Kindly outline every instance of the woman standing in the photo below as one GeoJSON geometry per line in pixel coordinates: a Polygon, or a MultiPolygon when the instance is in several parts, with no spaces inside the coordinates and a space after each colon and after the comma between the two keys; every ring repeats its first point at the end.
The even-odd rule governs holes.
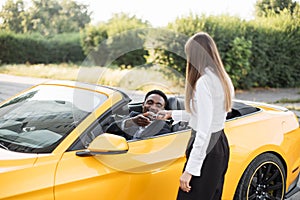
{"type": "MultiPolygon", "coordinates": [[[[189,199],[213,200],[221,199],[225,173],[227,171],[229,156],[229,149],[228,142],[223,130],[226,118],[227,112],[231,110],[232,99],[234,95],[234,89],[231,81],[223,66],[214,40],[207,34],[207,33],[201,32],[192,36],[187,42],[185,46],[185,51],[187,58],[186,80],[185,99],[185,107],[187,112],[190,113],[190,118],[189,125],[193,128],[191,140],[186,152],[187,160],[182,174],[180,178],[180,187],[177,197],[178,200],[189,199]]],[[[167,117],[171,117],[176,121],[181,113],[174,111],[168,111],[164,113],[167,117]]]]}

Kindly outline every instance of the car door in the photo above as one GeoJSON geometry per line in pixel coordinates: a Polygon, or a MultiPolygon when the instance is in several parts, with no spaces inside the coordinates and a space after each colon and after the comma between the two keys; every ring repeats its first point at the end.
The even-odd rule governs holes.
{"type": "MultiPolygon", "coordinates": [[[[110,200],[125,199],[131,200],[138,199],[155,199],[160,200],[175,199],[179,184],[179,178],[181,174],[185,160],[185,149],[191,133],[189,130],[143,139],[128,141],[129,149],[127,153],[109,155],[81,156],[76,155],[76,152],[84,150],[82,149],[74,148],[69,151],[64,153],[58,165],[56,174],[54,191],[56,200],[75,199],[86,199],[93,200],[106,199],[110,200]]],[[[96,130],[97,134],[103,133],[101,126],[97,126],[85,132],[86,135],[94,135],[96,130]]],[[[80,141],[85,140],[83,136],[80,141]]]]}
{"type": "Polygon", "coordinates": [[[60,156],[56,154],[29,154],[9,151],[0,149],[0,164],[1,162],[0,173],[1,180],[0,187],[1,185],[0,194],[0,199],[15,199],[24,200],[28,199],[33,200],[38,200],[42,199],[47,200],[54,200],[53,192],[54,180],[56,166],[60,156]]]}

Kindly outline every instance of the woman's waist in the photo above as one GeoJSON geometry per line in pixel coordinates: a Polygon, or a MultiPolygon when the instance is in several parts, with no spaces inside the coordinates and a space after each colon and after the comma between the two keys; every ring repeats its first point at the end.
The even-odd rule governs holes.
{"type": "MultiPolygon", "coordinates": [[[[224,129],[224,122],[220,123],[222,122],[218,123],[212,123],[210,127],[209,132],[214,133],[212,132],[217,132],[224,129]]],[[[198,130],[198,126],[196,121],[193,122],[192,119],[189,124],[189,125],[192,129],[196,131],[198,130]]]]}

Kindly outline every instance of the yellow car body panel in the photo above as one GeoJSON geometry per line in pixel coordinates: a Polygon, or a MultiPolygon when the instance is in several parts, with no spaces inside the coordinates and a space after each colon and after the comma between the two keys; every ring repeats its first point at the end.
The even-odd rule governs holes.
{"type": "Polygon", "coordinates": [[[271,109],[273,113],[270,118],[270,114],[262,112],[248,117],[242,120],[235,120],[227,121],[225,130],[230,146],[230,155],[229,166],[226,175],[226,179],[224,187],[224,192],[222,198],[228,200],[232,199],[240,179],[249,164],[259,155],[266,152],[273,152],[283,159],[287,168],[293,170],[287,170],[287,187],[294,181],[299,173],[300,159],[300,147],[298,147],[300,142],[300,136],[299,125],[296,118],[292,112],[280,113],[271,109]],[[289,149],[292,147],[297,147],[299,148],[289,149]],[[295,119],[291,121],[291,117],[295,119]],[[293,171],[293,173],[289,172],[293,171]]]}
{"type": "Polygon", "coordinates": [[[139,141],[133,141],[129,142],[129,150],[126,154],[112,155],[100,155],[82,158],[75,155],[75,152],[65,152],[57,169],[55,188],[56,194],[56,200],[62,199],[83,199],[88,196],[90,200],[95,199],[120,199],[174,199],[177,193],[167,193],[164,191],[176,191],[179,185],[179,178],[181,174],[183,166],[182,165],[185,161],[184,153],[186,144],[190,134],[190,130],[179,135],[175,134],[167,135],[163,137],[157,138],[161,141],[152,141],[155,139],[150,139],[139,141]],[[177,147],[177,151],[171,151],[177,147]]]}
{"type": "MultiPolygon", "coordinates": [[[[10,172],[3,173],[1,164],[1,178],[0,187],[2,188],[0,194],[1,199],[14,199],[27,200],[31,199],[34,200],[45,199],[49,199],[49,200],[54,198],[53,189],[55,172],[57,163],[59,159],[59,156],[50,154],[41,156],[37,155],[35,156],[37,157],[29,158],[21,162],[14,163],[14,161],[8,161],[11,166],[7,166],[10,172]]],[[[20,154],[15,152],[15,156],[18,156],[20,160],[20,157],[16,154],[20,154]]],[[[3,158],[0,159],[2,161],[3,158]]]]}

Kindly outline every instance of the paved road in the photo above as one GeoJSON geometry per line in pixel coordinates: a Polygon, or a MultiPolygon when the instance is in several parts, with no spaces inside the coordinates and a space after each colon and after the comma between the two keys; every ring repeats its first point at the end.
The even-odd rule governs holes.
{"type": "Polygon", "coordinates": [[[32,86],[36,84],[44,82],[48,80],[48,79],[35,78],[25,77],[13,76],[4,74],[0,74],[0,102],[32,86]]]}
{"type": "Polygon", "coordinates": [[[10,82],[6,82],[0,81],[0,102],[16,94],[25,89],[30,87],[31,85],[32,84],[15,83],[10,82]]]}
{"type": "Polygon", "coordinates": [[[255,101],[260,102],[269,103],[289,108],[291,110],[299,117],[300,117],[300,110],[299,112],[300,107],[300,103],[274,103],[276,102],[283,99],[295,100],[299,100],[300,98],[300,88],[275,88],[271,89],[253,89],[249,91],[237,91],[236,94],[236,98],[238,99],[250,101],[255,101]]]}

